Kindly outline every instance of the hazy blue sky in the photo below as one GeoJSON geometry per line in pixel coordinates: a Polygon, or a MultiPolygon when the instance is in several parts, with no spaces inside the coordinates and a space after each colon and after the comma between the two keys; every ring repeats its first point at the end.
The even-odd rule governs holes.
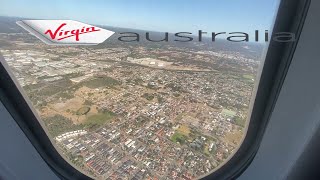
{"type": "Polygon", "coordinates": [[[194,32],[200,29],[210,32],[224,31],[229,32],[242,31],[247,32],[249,31],[270,29],[274,19],[278,4],[278,0],[49,0],[1,0],[0,13],[1,16],[13,16],[30,18],[53,19],[67,19],[78,20],[87,23],[148,30],[176,32],[185,31],[194,32]]]}

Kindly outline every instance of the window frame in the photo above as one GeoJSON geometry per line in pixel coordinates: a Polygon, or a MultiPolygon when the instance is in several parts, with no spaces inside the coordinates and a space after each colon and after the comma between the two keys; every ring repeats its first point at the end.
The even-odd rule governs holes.
{"type": "MultiPolygon", "coordinates": [[[[291,32],[296,34],[297,41],[290,43],[283,43],[270,41],[264,64],[253,104],[251,116],[245,137],[237,152],[226,162],[218,169],[210,174],[201,178],[204,179],[234,179],[241,175],[250,164],[254,158],[257,152],[264,133],[278,96],[296,47],[311,0],[281,0],[274,25],[273,32],[291,32]]],[[[3,57],[0,54],[0,100],[43,159],[58,177],[65,179],[93,179],[78,170],[66,159],[61,156],[58,149],[48,136],[44,125],[37,114],[26,94],[15,79],[3,57]]]]}

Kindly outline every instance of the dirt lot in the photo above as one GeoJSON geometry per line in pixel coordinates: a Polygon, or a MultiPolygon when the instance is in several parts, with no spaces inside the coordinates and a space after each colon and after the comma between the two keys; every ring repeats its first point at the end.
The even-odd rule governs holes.
{"type": "Polygon", "coordinates": [[[98,113],[97,108],[95,105],[87,106],[89,105],[84,105],[85,100],[78,96],[81,94],[81,90],[84,90],[80,88],[79,90],[74,93],[75,97],[64,102],[60,102],[48,104],[47,106],[40,111],[40,115],[42,118],[54,116],[54,115],[59,114],[63,116],[72,120],[74,124],[78,124],[83,122],[86,118],[88,116],[98,113]],[[84,115],[79,115],[78,116],[77,111],[81,108],[85,106],[90,107],[90,111],[84,115]]]}
{"type": "Polygon", "coordinates": [[[235,146],[239,146],[239,144],[241,141],[243,134],[243,132],[239,131],[232,131],[234,132],[227,133],[225,137],[224,138],[225,141],[235,146]]]}

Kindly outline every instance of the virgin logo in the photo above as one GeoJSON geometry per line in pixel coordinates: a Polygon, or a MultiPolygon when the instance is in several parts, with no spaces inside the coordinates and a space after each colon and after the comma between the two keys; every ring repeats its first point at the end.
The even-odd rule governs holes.
{"type": "Polygon", "coordinates": [[[95,32],[100,30],[93,26],[91,27],[83,27],[82,29],[66,30],[61,29],[68,24],[66,23],[62,23],[54,32],[50,29],[49,29],[44,33],[50,35],[51,39],[63,40],[63,39],[68,38],[75,36],[75,40],[78,41],[79,41],[79,35],[82,34],[95,32]]]}
{"type": "Polygon", "coordinates": [[[76,21],[70,20],[23,20],[16,23],[32,34],[47,44],[52,45],[95,45],[103,42],[114,34],[114,32],[98,27],[76,21]]]}

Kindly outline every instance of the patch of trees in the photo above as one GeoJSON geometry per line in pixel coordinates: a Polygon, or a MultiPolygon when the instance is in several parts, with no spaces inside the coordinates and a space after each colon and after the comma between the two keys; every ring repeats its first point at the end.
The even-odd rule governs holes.
{"type": "Polygon", "coordinates": [[[50,135],[53,137],[55,137],[64,133],[71,131],[82,129],[84,127],[81,125],[76,125],[69,119],[61,115],[57,115],[43,119],[44,122],[50,135]]]}

